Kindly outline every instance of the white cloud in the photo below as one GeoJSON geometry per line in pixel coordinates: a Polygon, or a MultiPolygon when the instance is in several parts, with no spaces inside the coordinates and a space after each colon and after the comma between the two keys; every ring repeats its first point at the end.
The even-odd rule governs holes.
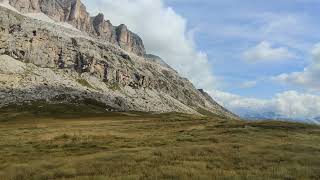
{"type": "Polygon", "coordinates": [[[284,114],[285,115],[289,118],[312,118],[320,116],[320,97],[318,96],[302,93],[304,94],[299,94],[298,92],[294,91],[288,91],[277,95],[273,100],[275,107],[280,114],[284,114]]]}
{"type": "Polygon", "coordinates": [[[295,58],[295,55],[288,50],[287,48],[283,47],[272,47],[272,45],[268,42],[264,41],[262,42],[256,46],[248,50],[243,53],[244,58],[249,62],[272,62],[281,60],[285,60],[293,58],[295,58]]]}
{"type": "Polygon", "coordinates": [[[259,83],[256,81],[247,81],[243,83],[242,83],[240,87],[243,88],[250,88],[254,87],[259,83]]]}
{"type": "Polygon", "coordinates": [[[237,95],[225,92],[214,90],[210,91],[209,92],[209,93],[217,102],[233,111],[234,112],[240,115],[244,115],[247,113],[254,113],[273,110],[270,106],[270,102],[266,100],[257,99],[255,98],[247,98],[237,95]]]}
{"type": "Polygon", "coordinates": [[[311,119],[315,118],[320,117],[320,96],[313,95],[311,94],[299,93],[295,91],[288,91],[278,94],[270,100],[264,100],[252,98],[246,98],[236,95],[219,91],[210,91],[210,95],[211,95],[220,103],[226,107],[230,108],[233,111],[241,115],[250,114],[261,114],[271,112],[281,115],[281,117],[295,119],[299,120],[304,119],[311,119]]]}
{"type": "Polygon", "coordinates": [[[320,90],[320,78],[319,80],[320,74],[320,44],[316,44],[311,51],[312,57],[312,62],[301,72],[285,73],[272,78],[274,80],[280,82],[282,82],[295,85],[306,88],[307,89],[312,91],[316,91],[320,90]]]}
{"type": "Polygon", "coordinates": [[[196,50],[195,44],[193,39],[192,32],[187,30],[187,22],[183,17],[179,15],[171,8],[165,6],[162,0],[83,0],[87,4],[91,12],[103,12],[108,19],[116,25],[123,23],[127,25],[133,32],[135,32],[141,36],[148,52],[162,57],[166,62],[177,70],[181,75],[190,79],[197,87],[208,88],[214,88],[217,82],[213,75],[211,66],[205,53],[196,50]]]}
{"type": "MultiPolygon", "coordinates": [[[[210,94],[220,103],[226,107],[237,113],[242,114],[246,112],[252,113],[273,112],[281,114],[285,117],[296,118],[312,118],[320,116],[320,97],[308,94],[301,94],[294,91],[290,91],[279,94],[270,100],[264,100],[252,98],[246,98],[232,94],[215,90],[215,86],[217,82],[212,74],[211,67],[206,54],[196,50],[195,44],[192,35],[192,31],[188,31],[186,20],[172,9],[165,6],[162,0],[84,0],[90,11],[96,13],[103,12],[106,18],[111,20],[115,25],[123,23],[127,25],[132,31],[138,33],[143,39],[148,52],[161,56],[165,61],[176,69],[184,76],[188,77],[196,86],[209,90],[210,94]]],[[[273,47],[271,43],[267,42],[261,42],[260,44],[244,53],[244,55],[248,61],[255,62],[263,61],[264,62],[289,59],[296,57],[286,47],[273,47]]],[[[269,34],[269,32],[281,28],[283,23],[276,23],[270,25],[266,33],[260,32],[260,34],[269,34]]],[[[257,83],[252,81],[242,84],[247,87],[253,86],[257,83]]],[[[286,22],[297,24],[292,18],[288,18],[286,22]]],[[[254,30],[249,32],[238,34],[254,34],[254,30]]],[[[280,45],[285,43],[276,43],[280,45]]],[[[219,28],[221,32],[224,31],[219,28]]],[[[260,29],[257,31],[264,31],[260,29]]]]}
{"type": "Polygon", "coordinates": [[[263,33],[267,34],[271,34],[292,35],[296,35],[305,32],[307,27],[301,25],[306,25],[305,19],[304,19],[303,15],[299,14],[291,14],[277,13],[279,14],[271,13],[261,13],[263,14],[259,15],[265,22],[264,26],[260,29],[263,33]]]}

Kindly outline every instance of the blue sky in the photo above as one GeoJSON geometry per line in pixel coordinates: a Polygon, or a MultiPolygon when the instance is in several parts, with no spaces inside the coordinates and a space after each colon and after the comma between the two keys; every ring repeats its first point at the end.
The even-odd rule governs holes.
{"type": "Polygon", "coordinates": [[[183,76],[191,80],[196,87],[205,89],[217,101],[234,112],[241,115],[250,114],[259,114],[274,112],[282,117],[303,120],[320,117],[320,55],[320,23],[318,19],[320,4],[320,0],[243,0],[239,1],[231,0],[83,0],[92,15],[102,12],[114,25],[125,24],[143,39],[147,52],[158,55],[179,72],[183,76]]]}
{"type": "Polygon", "coordinates": [[[195,30],[195,40],[198,48],[208,54],[208,58],[212,65],[213,73],[223,81],[219,88],[226,91],[248,97],[263,98],[271,98],[277,93],[292,89],[301,90],[299,88],[272,82],[269,77],[278,75],[282,73],[289,73],[303,70],[310,60],[310,54],[309,50],[320,40],[320,33],[316,33],[320,29],[318,20],[320,7],[320,1],[296,0],[275,0],[261,1],[243,0],[239,1],[229,0],[167,0],[166,4],[172,7],[180,14],[188,20],[188,28],[195,30]],[[269,62],[250,63],[246,62],[242,54],[246,50],[264,41],[267,41],[275,46],[286,47],[298,57],[292,58],[282,58],[275,62],[269,62]],[[243,84],[249,81],[257,81],[257,85],[244,87],[243,84]],[[271,24],[275,24],[272,29],[264,31],[264,28],[270,28],[271,24]]]}

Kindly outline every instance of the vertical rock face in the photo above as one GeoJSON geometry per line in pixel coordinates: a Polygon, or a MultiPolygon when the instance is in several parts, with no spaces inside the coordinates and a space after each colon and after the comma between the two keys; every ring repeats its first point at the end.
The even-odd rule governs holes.
{"type": "Polygon", "coordinates": [[[116,28],[117,40],[119,43],[121,47],[121,44],[125,45],[125,44],[129,43],[129,35],[128,30],[126,26],[127,25],[122,24],[120,25],[116,28]]]}
{"type": "Polygon", "coordinates": [[[105,21],[105,18],[103,14],[99,14],[95,17],[91,17],[87,11],[85,5],[79,0],[9,0],[9,3],[19,11],[23,13],[39,13],[41,12],[45,14],[56,21],[62,22],[66,22],[72,25],[76,28],[91,35],[93,35],[98,38],[110,42],[119,46],[123,49],[141,56],[145,55],[145,50],[143,42],[139,36],[129,31],[125,25],[121,25],[117,27],[113,26],[109,21],[105,21]]]}
{"type": "Polygon", "coordinates": [[[146,54],[144,48],[141,38],[139,37],[135,34],[129,31],[126,25],[122,24],[116,28],[116,32],[117,42],[118,42],[120,47],[128,51],[134,52],[135,53],[141,56],[145,54],[146,54]]]}
{"type": "Polygon", "coordinates": [[[23,13],[34,12],[40,12],[39,0],[11,0],[9,1],[12,6],[13,6],[19,11],[23,13]]]}
{"type": "Polygon", "coordinates": [[[80,15],[83,15],[81,11],[82,10],[81,7],[82,4],[81,4],[80,0],[73,0],[75,1],[71,1],[70,12],[70,14],[68,20],[71,21],[75,20],[80,19],[80,15]]]}
{"type": "Polygon", "coordinates": [[[91,18],[92,23],[93,27],[93,32],[96,36],[114,44],[117,44],[117,38],[115,32],[115,30],[113,26],[110,21],[105,21],[104,16],[102,13],[100,13],[96,16],[91,18]]]}
{"type": "MultiPolygon", "coordinates": [[[[40,10],[40,12],[42,12],[51,18],[57,21],[64,21],[65,19],[65,12],[61,5],[56,1],[44,0],[39,0],[40,10]]],[[[13,7],[17,8],[16,6],[13,7]]]]}
{"type": "Polygon", "coordinates": [[[115,27],[109,22],[111,21],[106,21],[104,20],[104,16],[101,12],[96,16],[91,18],[93,28],[94,32],[98,37],[106,40],[110,42],[118,45],[123,49],[127,51],[132,52],[140,56],[142,56],[146,54],[144,46],[141,38],[137,35],[128,30],[127,26],[123,24],[119,25],[120,26],[115,27]]]}
{"type": "MultiPolygon", "coordinates": [[[[91,29],[90,18],[89,14],[86,10],[86,7],[82,4],[80,0],[73,0],[72,2],[71,0],[70,7],[68,3],[67,6],[64,7],[65,9],[68,8],[70,9],[70,12],[67,18],[67,22],[68,22],[78,29],[82,31],[84,31],[89,32],[91,29]]],[[[66,0],[62,0],[64,1],[65,4],[66,2],[66,0]]]]}
{"type": "Polygon", "coordinates": [[[98,14],[98,15],[92,18],[92,21],[93,27],[98,36],[104,35],[111,34],[112,28],[112,27],[110,28],[107,23],[106,23],[104,19],[104,15],[101,13],[98,14]]]}

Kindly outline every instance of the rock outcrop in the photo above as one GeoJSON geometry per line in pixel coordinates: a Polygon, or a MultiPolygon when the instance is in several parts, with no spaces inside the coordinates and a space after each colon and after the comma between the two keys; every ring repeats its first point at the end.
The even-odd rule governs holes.
{"type": "MultiPolygon", "coordinates": [[[[185,78],[180,77],[179,74],[156,56],[150,55],[139,56],[139,53],[130,53],[137,51],[145,51],[137,45],[141,39],[136,42],[135,35],[129,32],[124,25],[114,28],[101,14],[89,20],[97,36],[90,36],[85,32],[75,31],[56,24],[33,19],[8,9],[0,7],[0,67],[0,107],[12,104],[43,100],[51,103],[64,102],[92,101],[104,104],[108,110],[129,111],[181,112],[197,114],[205,111],[219,115],[233,118],[237,117],[200,92],[185,78]],[[119,43],[119,47],[109,43],[113,41],[119,43]],[[15,66],[17,70],[12,70],[15,66]]],[[[81,18],[87,15],[75,13],[71,8],[64,11],[66,20],[75,22],[75,26],[79,25],[83,27],[81,18]]],[[[64,0],[55,1],[51,0],[50,5],[56,6],[58,2],[63,4],[70,1],[64,0]]],[[[39,0],[40,9],[44,9],[43,2],[39,0]]],[[[60,12],[56,11],[52,16],[59,17],[60,12]]],[[[75,8],[84,9],[81,5],[75,8]]],[[[71,1],[77,4],[80,1],[71,1]]]]}
{"type": "Polygon", "coordinates": [[[144,56],[146,54],[144,46],[141,38],[137,35],[128,30],[127,26],[123,24],[120,25],[116,27],[113,26],[110,21],[105,21],[104,19],[104,15],[101,13],[96,16],[91,18],[94,33],[98,38],[109,41],[110,42],[118,45],[123,49],[129,52],[132,52],[140,56],[144,56]]]}
{"type": "Polygon", "coordinates": [[[36,12],[40,12],[40,9],[39,0],[11,0],[8,2],[20,12],[25,13],[27,13],[32,12],[30,13],[36,12]]]}
{"type": "Polygon", "coordinates": [[[146,52],[142,41],[140,37],[134,33],[128,30],[125,25],[113,26],[109,21],[105,21],[104,15],[101,13],[94,17],[90,17],[83,3],[79,0],[9,0],[10,5],[11,5],[15,8],[22,13],[43,13],[56,21],[61,22],[66,22],[72,25],[76,28],[88,34],[101,39],[117,45],[127,51],[132,52],[142,57],[146,52]]]}

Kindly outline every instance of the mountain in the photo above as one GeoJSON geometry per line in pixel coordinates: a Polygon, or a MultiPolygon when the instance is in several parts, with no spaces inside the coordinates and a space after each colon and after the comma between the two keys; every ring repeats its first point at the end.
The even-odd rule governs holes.
{"type": "Polygon", "coordinates": [[[314,118],[313,122],[317,124],[320,124],[320,117],[315,117],[317,118],[314,118]]]}
{"type": "Polygon", "coordinates": [[[263,113],[249,113],[242,115],[240,115],[242,118],[250,120],[275,120],[286,121],[297,122],[301,122],[315,124],[320,124],[320,118],[318,117],[306,119],[306,118],[301,119],[297,118],[289,118],[283,115],[273,112],[265,112],[263,113]]]}
{"type": "Polygon", "coordinates": [[[282,116],[274,112],[266,112],[262,113],[248,113],[244,115],[243,114],[243,118],[251,120],[269,120],[273,119],[276,120],[283,119],[282,116]]]}
{"type": "Polygon", "coordinates": [[[76,28],[96,38],[116,44],[127,51],[132,52],[136,54],[141,56],[145,54],[145,49],[142,41],[140,37],[128,30],[125,25],[113,26],[109,21],[105,21],[104,15],[101,13],[91,18],[85,7],[80,0],[8,0],[9,4],[15,8],[20,12],[25,13],[42,13],[46,15],[52,19],[59,22],[66,22],[72,25],[76,28]]]}
{"type": "Polygon", "coordinates": [[[238,119],[238,117],[218,104],[202,90],[197,90],[189,80],[182,77],[156,55],[147,55],[142,41],[140,37],[129,30],[125,25],[113,26],[110,21],[106,21],[103,14],[91,17],[80,0],[2,0],[0,10],[0,98],[1,96],[0,107],[16,104],[35,103],[41,102],[50,103],[77,103],[94,104],[102,106],[111,111],[178,112],[196,114],[211,113],[231,118],[238,119]]]}

